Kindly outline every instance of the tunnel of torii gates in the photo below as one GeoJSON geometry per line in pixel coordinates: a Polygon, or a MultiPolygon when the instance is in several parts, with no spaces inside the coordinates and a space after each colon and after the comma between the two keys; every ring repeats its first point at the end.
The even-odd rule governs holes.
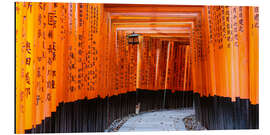
{"type": "Polygon", "coordinates": [[[155,110],[194,107],[196,118],[208,129],[259,129],[258,103],[258,66],[259,62],[258,55],[258,44],[259,18],[258,7],[222,6],[141,5],[131,4],[56,3],[16,2],[16,9],[16,128],[16,133],[67,132],[103,132],[115,120],[126,116],[135,113],[135,106],[140,104],[140,112],[155,110]],[[139,44],[128,44],[127,35],[134,33],[139,34],[139,44]]]}

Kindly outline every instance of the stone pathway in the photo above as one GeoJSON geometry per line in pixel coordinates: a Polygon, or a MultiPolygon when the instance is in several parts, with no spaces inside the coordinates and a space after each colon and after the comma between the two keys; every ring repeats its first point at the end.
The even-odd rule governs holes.
{"type": "Polygon", "coordinates": [[[187,130],[185,127],[183,120],[185,117],[190,115],[195,114],[194,110],[191,108],[187,109],[171,110],[158,111],[154,112],[146,112],[129,118],[121,127],[118,131],[119,132],[124,132],[143,131],[183,131],[187,130]]]}

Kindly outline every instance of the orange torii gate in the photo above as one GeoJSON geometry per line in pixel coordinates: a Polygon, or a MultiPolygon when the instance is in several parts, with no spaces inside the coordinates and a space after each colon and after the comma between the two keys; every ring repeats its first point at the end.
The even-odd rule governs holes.
{"type": "Polygon", "coordinates": [[[258,93],[259,89],[258,84],[258,44],[259,18],[258,7],[222,6],[190,6],[168,5],[154,5],[66,3],[16,2],[16,133],[104,131],[113,120],[134,113],[136,104],[140,102],[142,106],[141,110],[146,111],[151,109],[168,108],[191,107],[194,99],[197,119],[208,129],[233,129],[258,128],[258,108],[259,102],[258,93]],[[127,40],[127,35],[134,31],[140,34],[140,43],[136,45],[128,45],[127,40]]]}

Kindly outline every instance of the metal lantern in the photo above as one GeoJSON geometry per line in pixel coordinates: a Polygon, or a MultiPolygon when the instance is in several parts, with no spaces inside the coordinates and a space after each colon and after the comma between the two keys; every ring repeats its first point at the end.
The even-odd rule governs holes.
{"type": "Polygon", "coordinates": [[[128,35],[128,44],[133,44],[131,45],[139,44],[139,34],[135,34],[134,31],[132,34],[128,35]]]}

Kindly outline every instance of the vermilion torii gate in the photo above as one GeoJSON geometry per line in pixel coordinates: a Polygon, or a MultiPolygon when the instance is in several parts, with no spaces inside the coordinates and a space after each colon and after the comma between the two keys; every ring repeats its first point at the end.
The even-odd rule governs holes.
{"type": "Polygon", "coordinates": [[[81,3],[53,3],[31,2],[16,2],[16,133],[65,132],[100,132],[107,128],[113,120],[126,116],[135,112],[135,106],[140,102],[142,111],[191,107],[195,104],[196,117],[207,129],[258,129],[258,112],[259,106],[258,89],[258,39],[259,19],[258,7],[222,6],[143,5],[137,4],[103,4],[81,3]],[[136,45],[128,45],[127,40],[127,35],[133,32],[140,34],[140,43],[136,45]]]}

